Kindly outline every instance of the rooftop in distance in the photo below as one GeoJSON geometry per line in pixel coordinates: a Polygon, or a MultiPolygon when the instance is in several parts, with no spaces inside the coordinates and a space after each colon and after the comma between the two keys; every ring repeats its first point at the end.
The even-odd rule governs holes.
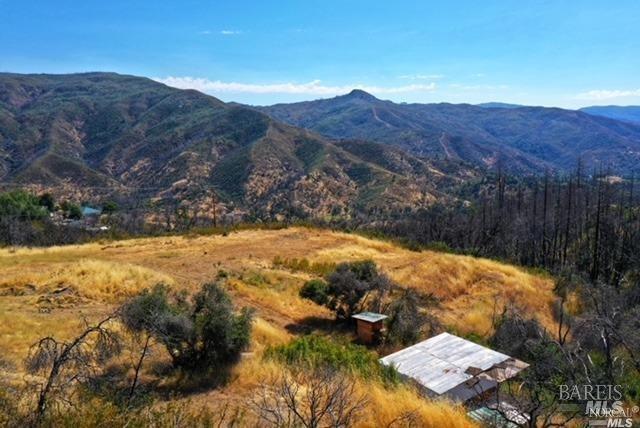
{"type": "Polygon", "coordinates": [[[352,316],[352,318],[368,322],[377,322],[385,319],[389,316],[382,314],[370,312],[363,312],[352,316]]]}

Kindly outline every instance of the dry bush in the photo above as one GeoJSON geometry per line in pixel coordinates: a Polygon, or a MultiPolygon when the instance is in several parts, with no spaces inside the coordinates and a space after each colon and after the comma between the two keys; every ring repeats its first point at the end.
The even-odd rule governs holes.
{"type": "MultiPolygon", "coordinates": [[[[367,402],[363,408],[352,421],[350,426],[371,428],[378,427],[470,428],[478,426],[466,416],[466,409],[462,406],[446,401],[434,401],[419,394],[414,388],[405,385],[389,388],[376,381],[366,381],[353,377],[354,386],[353,391],[355,397],[366,397],[367,402]]],[[[237,368],[235,374],[236,378],[230,386],[229,392],[252,397],[251,401],[262,398],[267,391],[267,403],[274,404],[274,390],[280,389],[277,382],[281,380],[283,373],[288,373],[286,368],[279,364],[269,360],[253,358],[240,364],[237,368]]],[[[249,402],[250,409],[261,411],[254,404],[249,402]]],[[[303,375],[308,376],[312,372],[308,372],[303,375]]]]}
{"type": "Polygon", "coordinates": [[[303,426],[307,428],[328,427],[346,427],[354,425],[359,415],[367,405],[366,397],[356,391],[356,382],[345,375],[329,368],[322,369],[286,371],[276,378],[271,378],[262,383],[256,394],[251,401],[251,406],[262,421],[271,426],[282,427],[303,426]]]}

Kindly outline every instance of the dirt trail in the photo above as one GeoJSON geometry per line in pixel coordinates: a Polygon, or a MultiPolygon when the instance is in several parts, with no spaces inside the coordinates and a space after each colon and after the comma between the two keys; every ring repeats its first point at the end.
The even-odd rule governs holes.
{"type": "Polygon", "coordinates": [[[445,132],[442,132],[442,133],[439,139],[439,142],[444,151],[446,156],[450,159],[454,157],[450,152],[447,146],[447,137],[445,132]]]}

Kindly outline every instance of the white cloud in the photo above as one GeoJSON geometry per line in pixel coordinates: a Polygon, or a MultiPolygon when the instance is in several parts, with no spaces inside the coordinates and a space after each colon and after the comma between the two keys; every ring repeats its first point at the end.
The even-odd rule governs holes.
{"type": "Polygon", "coordinates": [[[211,34],[211,31],[207,30],[203,30],[205,31],[201,31],[197,34],[203,35],[207,35],[211,34]]]}
{"type": "Polygon", "coordinates": [[[409,74],[407,75],[403,75],[397,76],[402,79],[415,80],[436,80],[444,78],[444,75],[440,74],[409,74]]]}
{"type": "Polygon", "coordinates": [[[169,76],[165,78],[154,78],[152,79],[170,86],[182,89],[194,89],[203,92],[209,92],[213,93],[222,92],[265,94],[271,93],[294,94],[333,95],[338,95],[347,93],[354,89],[358,89],[375,94],[390,94],[435,91],[436,87],[435,83],[423,84],[418,84],[390,87],[357,84],[337,86],[322,85],[320,79],[305,83],[295,83],[291,82],[271,84],[263,84],[215,81],[203,78],[169,76]]]}
{"type": "Polygon", "coordinates": [[[477,90],[504,90],[509,88],[508,85],[468,85],[457,83],[453,83],[448,86],[454,89],[466,90],[470,91],[477,90]]]}
{"type": "Polygon", "coordinates": [[[632,97],[640,97],[640,89],[633,90],[592,90],[578,94],[575,98],[583,100],[602,100],[619,98],[632,97]]]}
{"type": "Polygon", "coordinates": [[[220,33],[221,35],[225,35],[227,36],[232,35],[236,35],[241,34],[241,31],[231,30],[221,30],[220,33]]]}

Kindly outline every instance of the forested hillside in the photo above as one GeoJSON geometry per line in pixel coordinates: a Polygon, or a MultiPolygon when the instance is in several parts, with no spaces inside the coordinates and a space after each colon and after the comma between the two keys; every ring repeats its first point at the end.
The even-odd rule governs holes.
{"type": "Polygon", "coordinates": [[[0,74],[0,180],[5,188],[25,186],[75,200],[98,202],[114,198],[122,207],[141,208],[155,202],[156,210],[174,214],[180,210],[192,213],[217,211],[218,216],[273,218],[277,215],[319,216],[348,215],[352,212],[386,205],[425,206],[442,196],[440,189],[449,187],[473,171],[463,168],[442,172],[432,163],[389,147],[355,142],[342,146],[311,132],[280,123],[252,109],[229,104],[195,91],[174,89],[148,79],[111,73],[88,73],[67,75],[32,75],[0,74]]]}

